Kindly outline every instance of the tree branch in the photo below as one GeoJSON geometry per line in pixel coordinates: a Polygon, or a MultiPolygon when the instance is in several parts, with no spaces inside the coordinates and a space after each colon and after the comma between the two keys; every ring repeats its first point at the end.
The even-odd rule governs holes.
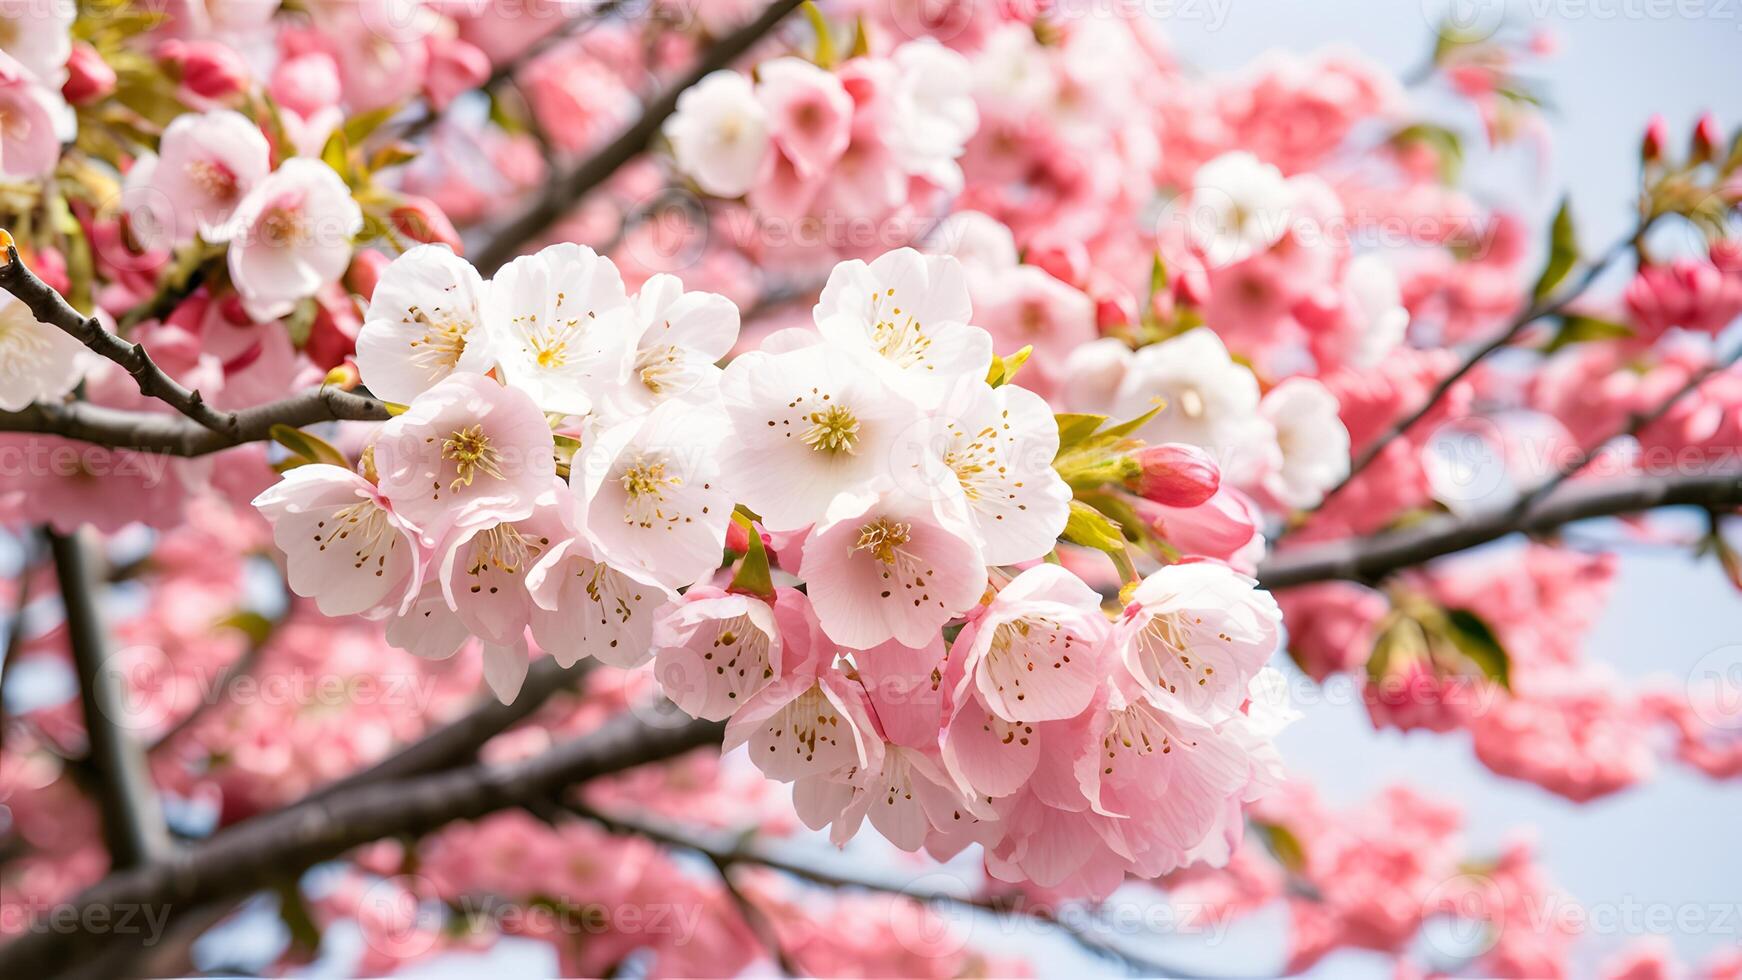
{"type": "Polygon", "coordinates": [[[1686,505],[1721,510],[1742,506],[1742,475],[1742,471],[1684,476],[1626,478],[1565,487],[1518,514],[1511,506],[1468,518],[1434,518],[1408,528],[1365,538],[1355,538],[1291,550],[1264,562],[1258,569],[1259,586],[1273,590],[1322,581],[1340,580],[1375,582],[1392,573],[1516,533],[1541,534],[1584,519],[1633,513],[1668,506],[1686,505]]]}
{"type": "MultiPolygon", "coordinates": [[[[548,799],[567,786],[669,758],[718,741],[724,728],[718,723],[694,722],[671,728],[651,727],[628,715],[615,718],[590,735],[513,764],[482,764],[428,775],[377,782],[252,818],[162,859],[111,874],[69,902],[76,922],[119,921],[118,916],[195,906],[262,888],[286,874],[335,857],[356,846],[396,834],[421,835],[455,820],[474,819],[502,809],[548,799]]],[[[53,930],[36,923],[24,927],[20,936],[0,948],[0,976],[45,976],[67,969],[95,950],[79,933],[53,930]]]]}
{"type": "Polygon", "coordinates": [[[580,198],[614,174],[620,167],[645,150],[674,111],[679,97],[709,74],[732,63],[801,4],[802,0],[774,0],[757,18],[718,40],[689,73],[649,103],[639,118],[610,143],[570,171],[551,181],[527,209],[504,225],[475,251],[475,264],[482,275],[489,276],[515,256],[527,244],[562,217],[580,198]]]}
{"type": "Polygon", "coordinates": [[[221,430],[209,429],[174,415],[126,411],[79,402],[60,404],[35,403],[17,412],[0,412],[0,431],[24,432],[56,435],[98,445],[185,457],[197,457],[252,442],[268,441],[272,427],[281,423],[294,428],[336,420],[383,421],[391,417],[385,403],[370,397],[324,385],[284,399],[231,413],[232,422],[221,430]]]}
{"type": "Polygon", "coordinates": [[[163,812],[158,802],[143,748],[115,723],[125,697],[125,679],[108,661],[113,651],[96,602],[103,577],[96,573],[89,542],[77,535],[66,536],[46,531],[64,606],[69,643],[79,684],[82,713],[107,847],[115,868],[131,868],[167,856],[171,846],[163,812]]]}
{"type": "Polygon", "coordinates": [[[164,402],[205,429],[215,432],[228,431],[235,423],[235,414],[216,411],[206,404],[198,391],[185,388],[161,370],[141,344],[131,343],[107,331],[96,317],[82,315],[23,264],[15,245],[6,244],[6,264],[0,267],[0,286],[24,303],[38,321],[60,329],[94,352],[122,367],[134,378],[141,394],[164,402]]]}
{"type": "Polygon", "coordinates": [[[1499,334],[1469,353],[1452,372],[1438,382],[1421,405],[1368,444],[1354,459],[1347,475],[1329,490],[1308,513],[1318,510],[1348,486],[1381,455],[1386,446],[1406,433],[1430,413],[1453,387],[1492,354],[1516,340],[1532,323],[1562,311],[1584,293],[1611,264],[1631,247],[1634,235],[1613,246],[1585,270],[1574,284],[1554,298],[1534,301],[1499,334]]]}

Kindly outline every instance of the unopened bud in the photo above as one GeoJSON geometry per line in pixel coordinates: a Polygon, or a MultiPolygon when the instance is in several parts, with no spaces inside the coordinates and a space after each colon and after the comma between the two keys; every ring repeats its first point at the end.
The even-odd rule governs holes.
{"type": "Polygon", "coordinates": [[[1654,163],[1661,160],[1668,137],[1667,124],[1661,114],[1653,114],[1647,124],[1641,145],[1640,155],[1643,162],[1654,163]]]}
{"type": "Polygon", "coordinates": [[[89,43],[79,42],[73,46],[66,67],[68,75],[62,90],[63,97],[72,105],[79,106],[91,104],[113,93],[117,83],[116,73],[89,43]]]}
{"type": "Polygon", "coordinates": [[[371,299],[381,276],[391,261],[384,253],[371,249],[363,249],[355,252],[350,266],[344,276],[344,284],[348,290],[367,301],[371,299]]]}
{"type": "Polygon", "coordinates": [[[1216,461],[1199,447],[1181,443],[1168,443],[1144,447],[1130,455],[1135,470],[1125,482],[1126,487],[1146,499],[1171,507],[1195,507],[1210,499],[1219,490],[1220,472],[1216,461]]]}
{"type": "Polygon", "coordinates": [[[1742,273],[1742,239],[1734,238],[1721,238],[1712,242],[1709,247],[1709,259],[1712,265],[1722,272],[1732,275],[1742,273]]]}
{"type": "Polygon", "coordinates": [[[1715,117],[1708,111],[1700,116],[1695,125],[1691,140],[1690,151],[1690,162],[1695,164],[1708,162],[1716,158],[1723,139],[1715,117]]]}
{"type": "Polygon", "coordinates": [[[220,42],[170,40],[159,46],[156,53],[160,59],[179,69],[181,85],[190,92],[207,99],[220,100],[243,92],[249,85],[250,74],[246,65],[234,50],[220,42]]]}
{"type": "Polygon", "coordinates": [[[427,198],[414,195],[403,195],[401,204],[393,209],[389,216],[394,228],[402,234],[420,243],[433,244],[445,244],[458,255],[463,255],[464,246],[456,230],[447,217],[435,203],[427,198]]]}

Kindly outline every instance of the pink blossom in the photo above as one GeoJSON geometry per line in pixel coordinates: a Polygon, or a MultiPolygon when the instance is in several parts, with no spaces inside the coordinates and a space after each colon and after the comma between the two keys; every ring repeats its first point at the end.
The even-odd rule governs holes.
{"type": "Polygon", "coordinates": [[[337,281],[349,264],[353,238],[363,227],[362,213],[342,179],[323,162],[293,157],[247,193],[220,232],[230,243],[228,258],[229,272],[251,316],[266,321],[289,314],[297,302],[312,296],[324,286],[337,281]]]}

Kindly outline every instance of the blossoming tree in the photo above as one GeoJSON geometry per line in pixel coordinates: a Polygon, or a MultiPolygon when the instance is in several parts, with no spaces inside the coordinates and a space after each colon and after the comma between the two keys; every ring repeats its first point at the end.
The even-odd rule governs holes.
{"type": "Polygon", "coordinates": [[[562,973],[956,975],[1033,970],[999,943],[969,942],[942,910],[1028,920],[1144,972],[1164,972],[1077,915],[1122,888],[1214,919],[1285,904],[1289,970],[1348,946],[1408,957],[1422,929],[1444,918],[1482,929],[1451,970],[1523,977],[1562,974],[1579,928],[1520,917],[1554,887],[1525,845],[1487,856],[1464,847],[1457,808],[1401,785],[1354,814],[1334,813],[1282,765],[1291,687],[1351,678],[1375,727],[1466,733],[1484,767],[1579,802],[1630,789],[1668,760],[1725,780],[1742,773],[1734,673],[1689,690],[1626,683],[1584,656],[1582,640],[1612,591],[1615,556],[1562,532],[1580,520],[1689,507],[1710,519],[1697,541],[1638,519],[1643,539],[1698,548],[1735,582],[1742,564],[1724,534],[1742,501],[1742,378],[1725,343],[1742,308],[1742,242],[1727,225],[1742,195],[1742,146],[1705,117],[1681,150],[1656,121],[1643,134],[1636,232],[1607,251],[1587,252],[1565,203],[1542,239],[1459,184],[1463,158],[1542,128],[1520,66],[1551,53],[1545,38],[1441,28],[1427,69],[1407,83],[1348,53],[1267,56],[1226,78],[1192,73],[1138,12],[998,4],[561,0],[0,0],[0,510],[9,575],[0,782],[5,975],[168,974],[229,967],[192,943],[236,920],[277,916],[283,936],[258,969],[291,970],[361,932],[344,968],[370,975],[515,939],[543,945],[562,973]],[[1458,103],[1453,124],[1421,110],[1422,86],[1458,103]],[[1670,224],[1691,231],[1672,255],[1648,234],[1670,224]],[[1618,296],[1593,291],[1603,273],[1633,266],[1618,296]],[[1525,536],[1503,561],[1460,551],[1525,536]],[[844,873],[823,837],[862,859],[844,873]]]}

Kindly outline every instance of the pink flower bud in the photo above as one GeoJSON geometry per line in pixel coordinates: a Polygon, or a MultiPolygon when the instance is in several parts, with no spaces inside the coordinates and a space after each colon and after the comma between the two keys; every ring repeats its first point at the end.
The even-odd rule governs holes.
{"type": "Polygon", "coordinates": [[[269,93],[277,103],[307,118],[322,109],[338,104],[342,90],[338,68],[332,57],[322,52],[310,52],[286,59],[279,64],[272,74],[269,85],[269,93]]]}
{"type": "Polygon", "coordinates": [[[115,90],[117,79],[116,73],[89,43],[80,42],[74,45],[67,63],[68,78],[63,86],[62,93],[66,100],[73,105],[89,105],[107,96],[115,90]]]}
{"type": "Polygon", "coordinates": [[[1712,265],[1728,275],[1742,274],[1742,239],[1734,238],[1723,238],[1712,242],[1709,247],[1709,259],[1712,265]]]}
{"type": "Polygon", "coordinates": [[[37,250],[21,249],[26,263],[46,285],[64,294],[70,290],[70,278],[66,261],[60,250],[51,246],[45,246],[37,250]]]}
{"type": "Polygon", "coordinates": [[[439,207],[427,198],[415,195],[403,195],[401,204],[392,210],[389,217],[395,229],[417,242],[429,244],[445,244],[458,255],[464,255],[464,245],[452,224],[439,207]]]}
{"type": "Polygon", "coordinates": [[[1723,140],[1716,118],[1708,111],[1700,116],[1695,125],[1690,145],[1690,162],[1703,163],[1715,159],[1723,140]]]}
{"type": "Polygon", "coordinates": [[[1135,322],[1137,318],[1137,302],[1135,296],[1122,284],[1108,276],[1092,273],[1086,291],[1095,302],[1097,327],[1103,332],[1135,322]]]}
{"type": "Polygon", "coordinates": [[[1663,151],[1668,139],[1666,120],[1659,114],[1653,114],[1648,122],[1641,144],[1641,160],[1652,164],[1662,159],[1663,151]]]}
{"type": "Polygon", "coordinates": [[[179,69],[182,86],[190,92],[206,99],[221,100],[245,91],[249,84],[250,74],[246,65],[234,50],[220,42],[169,40],[159,46],[156,53],[159,58],[179,69]]]}
{"type": "Polygon", "coordinates": [[[356,305],[349,295],[340,289],[334,288],[317,293],[317,311],[303,352],[316,366],[330,370],[338,366],[354,355],[356,340],[361,324],[356,305]]]}
{"type": "Polygon", "coordinates": [[[1086,275],[1089,261],[1087,251],[1079,241],[1054,240],[1035,244],[1029,249],[1025,257],[1026,262],[1040,267],[1062,282],[1074,285],[1082,284],[1086,275]]]}
{"type": "Polygon", "coordinates": [[[1218,490],[1220,483],[1219,467],[1213,458],[1196,446],[1180,443],[1169,443],[1145,447],[1132,454],[1131,458],[1137,465],[1137,473],[1126,481],[1126,486],[1146,499],[1171,507],[1194,507],[1210,499],[1218,490]]]}
{"type": "Polygon", "coordinates": [[[351,292],[367,300],[371,299],[380,277],[391,261],[386,255],[376,250],[368,249],[357,251],[353,257],[351,264],[344,277],[344,283],[351,292]]]}
{"type": "Polygon", "coordinates": [[[480,87],[490,76],[492,66],[489,58],[481,49],[466,41],[459,39],[431,38],[429,45],[430,60],[424,83],[424,89],[434,109],[440,111],[463,92],[480,87]]]}
{"type": "Polygon", "coordinates": [[[1181,271],[1172,281],[1174,298],[1177,303],[1184,306],[1194,308],[1203,307],[1210,297],[1210,289],[1207,274],[1200,268],[1192,268],[1181,271]]]}

